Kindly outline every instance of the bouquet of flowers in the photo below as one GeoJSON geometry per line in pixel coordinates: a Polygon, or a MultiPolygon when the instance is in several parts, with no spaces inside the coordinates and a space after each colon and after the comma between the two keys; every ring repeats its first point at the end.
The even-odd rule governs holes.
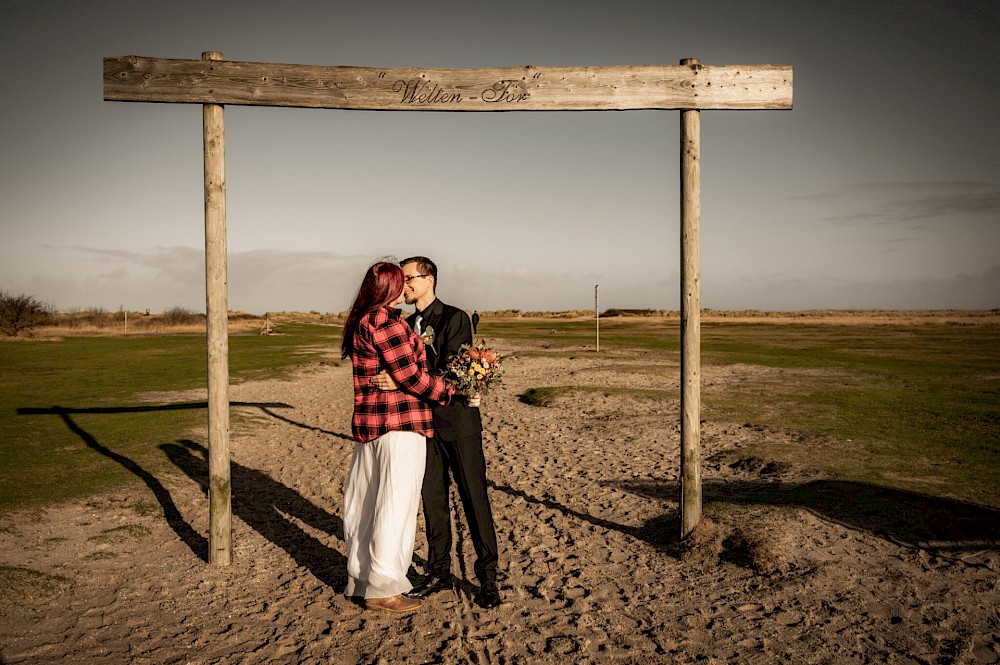
{"type": "Polygon", "coordinates": [[[446,381],[455,386],[457,392],[470,396],[470,406],[478,406],[477,396],[486,395],[490,389],[497,385],[502,378],[504,370],[501,355],[487,346],[485,340],[481,340],[471,345],[462,345],[458,354],[451,359],[444,377],[446,381]]]}

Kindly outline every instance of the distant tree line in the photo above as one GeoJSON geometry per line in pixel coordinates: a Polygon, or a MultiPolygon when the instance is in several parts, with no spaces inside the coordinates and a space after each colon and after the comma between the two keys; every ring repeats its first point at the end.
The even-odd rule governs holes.
{"type": "MultiPolygon", "coordinates": [[[[6,291],[0,291],[0,334],[12,337],[31,333],[34,329],[46,327],[74,330],[117,330],[124,327],[126,317],[129,331],[136,330],[171,328],[182,326],[204,326],[206,315],[180,306],[169,307],[162,314],[154,315],[149,312],[128,312],[122,308],[117,311],[110,311],[102,307],[72,308],[59,312],[51,305],[45,304],[30,295],[14,295],[6,291]]],[[[229,321],[254,321],[263,318],[242,312],[230,312],[229,321]]]]}

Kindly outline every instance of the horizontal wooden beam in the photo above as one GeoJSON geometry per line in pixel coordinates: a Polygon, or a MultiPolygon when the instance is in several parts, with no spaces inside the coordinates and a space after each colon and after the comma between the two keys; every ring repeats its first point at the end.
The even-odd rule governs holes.
{"type": "Polygon", "coordinates": [[[227,61],[165,59],[134,56],[104,58],[104,100],[114,101],[229,104],[379,110],[480,111],[620,110],[637,109],[786,109],[792,108],[792,67],[787,65],[669,66],[651,65],[596,67],[520,67],[477,69],[440,69],[319,66],[227,61]]]}

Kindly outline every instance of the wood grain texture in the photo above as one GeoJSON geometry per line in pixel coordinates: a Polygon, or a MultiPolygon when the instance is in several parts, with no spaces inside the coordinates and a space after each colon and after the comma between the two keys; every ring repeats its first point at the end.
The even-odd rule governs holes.
{"type": "MultiPolygon", "coordinates": [[[[208,385],[209,511],[209,563],[218,566],[229,566],[232,562],[232,523],[230,445],[228,306],[224,112],[223,106],[216,104],[204,104],[203,109],[205,235],[208,385]]],[[[214,62],[223,55],[216,52],[206,52],[203,56],[206,61],[214,62]]]]}
{"type": "Polygon", "coordinates": [[[681,158],[680,167],[681,208],[681,396],[680,400],[681,412],[681,538],[687,538],[701,520],[702,504],[700,425],[701,417],[700,300],[700,187],[701,133],[700,110],[683,110],[681,114],[680,138],[681,158]]]}
{"type": "Polygon", "coordinates": [[[601,67],[520,67],[477,69],[439,69],[324,66],[225,61],[163,59],[135,56],[104,58],[104,99],[111,101],[202,103],[380,110],[493,111],[676,109],[792,109],[792,68],[788,65],[648,65],[601,67]]]}

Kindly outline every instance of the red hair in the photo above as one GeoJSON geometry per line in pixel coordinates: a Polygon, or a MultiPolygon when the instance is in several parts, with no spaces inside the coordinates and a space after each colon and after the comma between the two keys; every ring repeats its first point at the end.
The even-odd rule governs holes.
{"type": "Polygon", "coordinates": [[[342,358],[346,358],[353,354],[354,336],[363,317],[375,310],[390,304],[398,298],[404,288],[404,275],[402,269],[394,263],[381,261],[371,266],[366,272],[344,326],[342,345],[342,358]]]}

